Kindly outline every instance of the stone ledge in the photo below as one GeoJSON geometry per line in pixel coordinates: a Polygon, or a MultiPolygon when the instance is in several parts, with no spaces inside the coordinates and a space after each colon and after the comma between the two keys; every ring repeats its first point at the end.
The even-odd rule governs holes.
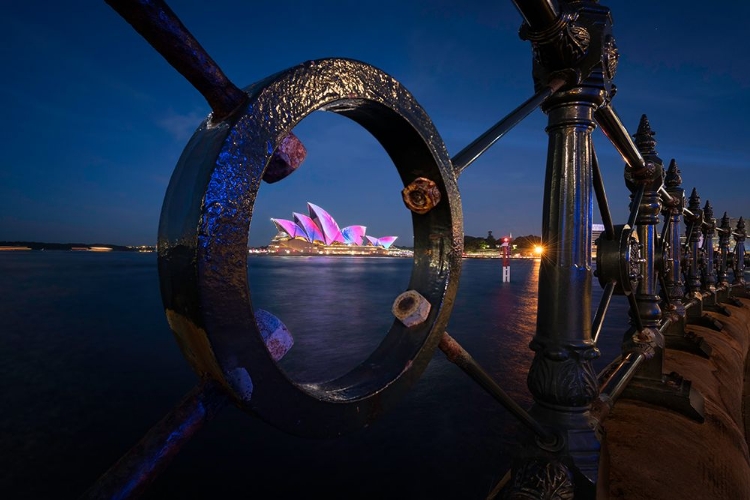
{"type": "Polygon", "coordinates": [[[664,372],[675,371],[690,381],[705,398],[705,422],[700,424],[672,411],[634,400],[620,398],[604,423],[606,434],[605,446],[609,455],[609,490],[611,499],[638,500],[644,499],[677,500],[750,499],[750,457],[746,440],[743,400],[750,392],[745,389],[746,359],[750,342],[750,300],[743,299],[744,307],[726,306],[732,312],[729,317],[713,312],[707,313],[725,325],[721,332],[692,324],[687,328],[703,338],[713,349],[710,359],[674,350],[665,351],[664,372]]]}

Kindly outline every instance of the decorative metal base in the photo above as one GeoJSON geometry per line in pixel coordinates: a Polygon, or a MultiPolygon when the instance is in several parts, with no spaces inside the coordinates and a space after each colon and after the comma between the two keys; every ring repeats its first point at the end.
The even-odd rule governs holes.
{"type": "Polygon", "coordinates": [[[691,331],[685,331],[683,334],[666,332],[665,337],[665,345],[667,349],[685,352],[709,359],[712,352],[712,347],[702,337],[691,331]]]}
{"type": "Polygon", "coordinates": [[[744,303],[741,301],[736,297],[732,296],[729,296],[723,301],[737,307],[744,307],[744,303]]]}
{"type": "Polygon", "coordinates": [[[622,398],[634,399],[675,411],[687,417],[700,423],[704,423],[704,398],[702,394],[691,386],[691,382],[674,372],[664,374],[660,382],[649,379],[634,377],[623,393],[622,398]]]}
{"type": "Polygon", "coordinates": [[[702,326],[713,329],[717,331],[722,331],[723,325],[720,321],[706,314],[702,314],[701,316],[697,317],[687,317],[687,323],[693,325],[702,326]]]}
{"type": "Polygon", "coordinates": [[[501,498],[520,499],[588,499],[607,498],[597,491],[607,491],[608,473],[606,467],[607,461],[603,454],[602,445],[604,432],[598,421],[592,418],[588,411],[564,411],[536,405],[530,409],[530,413],[543,424],[554,425],[559,438],[557,442],[550,446],[537,441],[528,441],[521,449],[514,462],[511,481],[503,490],[501,498]]]}
{"type": "Polygon", "coordinates": [[[704,299],[703,306],[704,311],[709,311],[716,312],[728,317],[731,316],[731,311],[721,302],[725,302],[727,295],[726,290],[718,290],[708,297],[704,299]]]}
{"type": "Polygon", "coordinates": [[[725,306],[717,301],[716,303],[708,304],[704,305],[704,310],[706,310],[719,313],[725,316],[730,317],[732,312],[725,306]]]}

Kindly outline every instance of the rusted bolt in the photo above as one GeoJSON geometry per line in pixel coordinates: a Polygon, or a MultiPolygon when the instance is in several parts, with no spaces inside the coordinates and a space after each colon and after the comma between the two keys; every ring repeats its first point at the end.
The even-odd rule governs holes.
{"type": "Polygon", "coordinates": [[[440,192],[435,182],[427,178],[419,177],[402,190],[402,195],[405,205],[412,211],[418,214],[424,214],[430,211],[440,202],[441,198],[440,192]]]}
{"type": "Polygon", "coordinates": [[[294,342],[292,335],[280,319],[269,312],[258,308],[255,312],[256,323],[266,346],[271,356],[275,361],[279,361],[291,348],[294,342]]]}
{"type": "Polygon", "coordinates": [[[424,322],[427,318],[431,308],[431,304],[420,294],[414,290],[408,290],[397,297],[394,302],[392,308],[392,312],[396,318],[408,327],[416,326],[424,322]]]}
{"type": "Polygon", "coordinates": [[[290,133],[282,139],[278,147],[274,151],[263,176],[263,180],[268,183],[273,183],[281,180],[295,171],[301,164],[304,160],[307,152],[305,147],[302,143],[293,133],[290,133]]]}

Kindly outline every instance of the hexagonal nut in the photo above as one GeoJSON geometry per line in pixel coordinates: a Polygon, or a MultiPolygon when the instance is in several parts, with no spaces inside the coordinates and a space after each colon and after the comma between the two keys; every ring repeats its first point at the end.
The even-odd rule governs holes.
{"type": "Polygon", "coordinates": [[[262,178],[266,183],[272,183],[280,181],[295,171],[302,163],[306,157],[307,151],[305,147],[302,143],[293,133],[290,133],[282,139],[278,147],[273,153],[268,165],[262,178]]]}
{"type": "Polygon", "coordinates": [[[431,303],[415,290],[408,290],[397,297],[394,302],[392,308],[393,315],[407,327],[412,327],[422,324],[427,318],[431,309],[431,303]]]}
{"type": "Polygon", "coordinates": [[[262,338],[271,356],[275,361],[279,361],[293,346],[294,340],[290,332],[281,320],[269,312],[258,308],[255,312],[256,323],[262,338]]]}
{"type": "Polygon", "coordinates": [[[402,190],[402,195],[405,205],[412,211],[418,214],[425,214],[434,208],[441,201],[441,195],[439,189],[434,181],[420,176],[402,190]]]}

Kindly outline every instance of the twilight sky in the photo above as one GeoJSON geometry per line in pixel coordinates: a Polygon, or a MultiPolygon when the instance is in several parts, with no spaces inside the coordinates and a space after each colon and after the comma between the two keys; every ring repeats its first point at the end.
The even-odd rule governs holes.
{"type": "MultiPolygon", "coordinates": [[[[0,21],[0,48],[6,69],[0,87],[6,118],[0,125],[0,240],[129,244],[155,244],[161,204],[171,173],[191,134],[210,111],[204,98],[102,0],[6,2],[0,21]]],[[[516,35],[522,19],[509,0],[448,2],[443,0],[386,0],[373,4],[325,1],[170,0],[169,5],[234,83],[241,87],[309,59],[346,56],[372,64],[399,80],[429,113],[452,156],[533,93],[530,46],[516,35]]],[[[724,2],[721,9],[687,7],[681,0],[602,1],[612,9],[615,35],[621,58],[615,81],[619,90],[612,103],[632,135],[643,112],[649,117],[664,165],[676,158],[687,190],[697,187],[703,203],[710,199],[716,215],[750,216],[750,145],[747,141],[750,106],[750,51],[745,33],[729,21],[750,18],[750,4],[743,1],[724,2]]],[[[318,111],[294,129],[309,151],[304,165],[287,180],[261,188],[251,228],[250,245],[265,245],[276,232],[268,218],[292,218],[292,212],[306,212],[306,201],[322,206],[343,226],[362,223],[372,236],[398,235],[397,245],[412,245],[410,217],[400,198],[401,183],[387,155],[367,132],[343,117],[318,111]]],[[[545,115],[537,110],[465,171],[459,179],[467,236],[540,234],[546,146],[545,115]]],[[[623,185],[623,161],[598,129],[593,134],[615,223],[625,223],[629,194],[623,185]]]]}

